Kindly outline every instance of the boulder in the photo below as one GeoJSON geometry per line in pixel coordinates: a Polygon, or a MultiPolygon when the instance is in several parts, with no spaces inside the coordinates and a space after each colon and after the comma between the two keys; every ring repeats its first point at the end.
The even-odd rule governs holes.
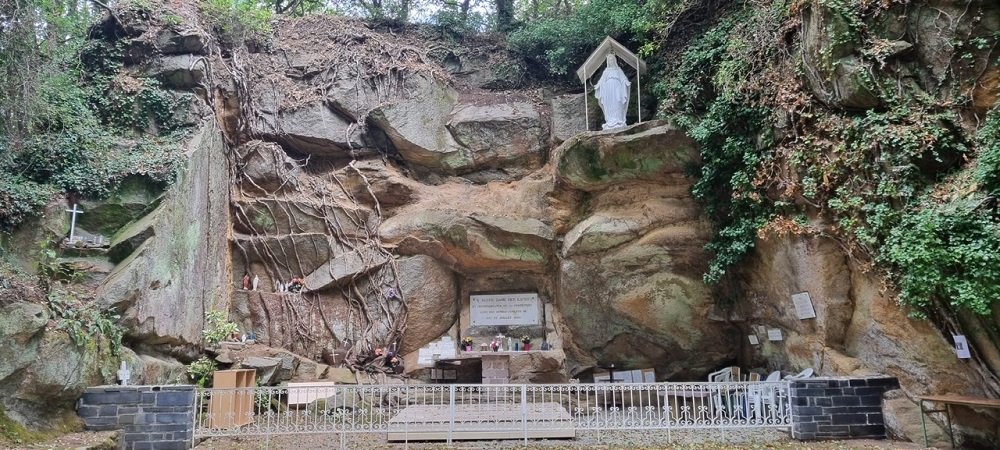
{"type": "Polygon", "coordinates": [[[600,115],[598,105],[594,104],[594,109],[589,112],[591,121],[589,129],[586,119],[587,108],[583,94],[569,94],[552,98],[550,102],[551,110],[551,142],[557,145],[569,139],[580,132],[599,129],[600,125],[598,119],[600,115]]]}
{"type": "Polygon", "coordinates": [[[240,187],[246,191],[263,194],[268,194],[284,192],[292,189],[298,186],[298,177],[301,172],[300,163],[289,157],[280,146],[274,143],[254,140],[235,148],[235,152],[238,156],[236,173],[240,187]]]}
{"type": "Polygon", "coordinates": [[[473,160],[470,151],[459,144],[446,127],[449,117],[457,103],[458,93],[448,85],[424,75],[418,94],[410,99],[399,100],[373,109],[369,118],[385,132],[402,157],[411,164],[443,173],[450,174],[468,171],[473,167],[473,160]]]}
{"type": "Polygon", "coordinates": [[[305,292],[316,292],[340,285],[349,280],[355,279],[359,275],[373,271],[389,261],[390,255],[385,251],[374,245],[362,245],[352,249],[346,248],[308,274],[304,278],[305,292]]]}
{"type": "Polygon", "coordinates": [[[174,54],[192,54],[203,55],[207,53],[207,47],[209,40],[209,36],[197,29],[182,29],[175,27],[170,27],[166,28],[160,28],[155,35],[155,47],[163,54],[171,55],[174,54]]]}
{"type": "Polygon", "coordinates": [[[509,361],[508,374],[510,383],[538,384],[557,383],[567,383],[569,379],[566,368],[566,356],[563,351],[558,350],[522,352],[511,353],[509,361]]]}
{"type": "Polygon", "coordinates": [[[446,126],[457,143],[469,150],[475,168],[515,166],[528,169],[538,168],[543,162],[545,137],[539,112],[534,104],[524,101],[485,105],[461,103],[455,107],[446,126]]]}
{"type": "Polygon", "coordinates": [[[188,89],[200,86],[205,78],[206,64],[206,59],[200,56],[188,54],[181,55],[167,55],[155,58],[146,63],[139,66],[141,76],[155,77],[160,80],[165,87],[171,87],[181,89],[188,89]]]}
{"type": "Polygon", "coordinates": [[[251,330],[255,333],[256,343],[261,345],[288,350],[298,355],[305,355],[318,359],[323,348],[335,348],[347,335],[350,328],[348,324],[352,317],[352,310],[339,291],[303,294],[285,293],[271,293],[268,287],[267,292],[239,290],[234,292],[231,309],[231,319],[238,324],[241,330],[251,330]]]}
{"type": "Polygon", "coordinates": [[[315,102],[290,109],[279,109],[264,102],[260,110],[261,133],[304,155],[339,157],[348,157],[371,156],[386,148],[386,140],[379,129],[365,130],[352,118],[323,102],[315,102]]]}
{"type": "Polygon", "coordinates": [[[425,254],[399,259],[397,265],[398,282],[408,311],[407,327],[402,338],[398,353],[404,354],[416,350],[441,336],[451,328],[457,317],[458,291],[454,272],[425,254]]]}
{"type": "MultiPolygon", "coordinates": [[[[332,237],[318,233],[302,233],[296,234],[269,236],[256,236],[236,235],[233,244],[235,267],[250,267],[251,271],[261,277],[260,285],[265,287],[272,286],[275,280],[270,277],[276,274],[270,273],[275,261],[281,261],[291,270],[300,271],[304,273],[290,273],[288,277],[305,275],[315,271],[342,252],[347,253],[349,249],[331,244],[332,237]],[[260,270],[254,270],[257,264],[261,265],[260,270]]],[[[233,272],[233,279],[242,278],[242,271],[233,272]]]]}
{"type": "Polygon", "coordinates": [[[255,369],[258,382],[262,386],[272,386],[281,381],[281,374],[282,360],[278,358],[253,356],[241,362],[240,367],[246,369],[255,369]]]}
{"type": "Polygon", "coordinates": [[[326,374],[326,379],[339,384],[356,384],[358,383],[354,372],[347,368],[341,367],[330,367],[326,374]]]}
{"type": "Polygon", "coordinates": [[[612,131],[581,133],[566,141],[555,150],[554,159],[558,178],[571,187],[586,191],[600,191],[612,185],[633,181],[645,181],[655,183],[671,182],[684,176],[685,167],[699,161],[696,143],[682,131],[663,121],[652,121],[612,131]]]}
{"type": "Polygon", "coordinates": [[[76,344],[65,331],[55,330],[42,333],[37,346],[37,355],[34,361],[16,374],[0,382],[0,399],[6,415],[17,422],[39,429],[55,430],[64,428],[66,422],[65,411],[71,411],[75,403],[87,387],[115,382],[113,379],[105,378],[104,374],[114,374],[118,367],[118,360],[110,355],[107,339],[99,335],[93,337],[92,345],[81,346],[76,344]]]}
{"type": "Polygon", "coordinates": [[[867,109],[880,105],[874,69],[853,54],[858,45],[860,37],[852,27],[847,16],[848,12],[829,6],[818,0],[812,0],[803,11],[802,53],[804,76],[811,91],[819,100],[835,108],[867,109]]]}
{"type": "Polygon", "coordinates": [[[79,208],[85,212],[78,215],[76,226],[97,233],[109,238],[128,224],[142,217],[154,209],[162,199],[163,187],[158,183],[148,179],[143,176],[133,175],[124,179],[119,185],[107,198],[100,200],[94,200],[80,199],[79,208]]]}
{"type": "Polygon", "coordinates": [[[552,228],[534,217],[519,218],[477,214],[463,214],[451,211],[425,210],[396,215],[386,220],[379,229],[384,243],[395,245],[397,253],[406,255],[427,254],[458,270],[466,272],[507,270],[544,271],[553,258],[552,241],[555,237],[552,228]]]}
{"type": "Polygon", "coordinates": [[[35,303],[18,302],[0,307],[0,381],[4,380],[11,375],[27,366],[36,359],[42,333],[50,318],[50,313],[47,308],[35,303]]]}

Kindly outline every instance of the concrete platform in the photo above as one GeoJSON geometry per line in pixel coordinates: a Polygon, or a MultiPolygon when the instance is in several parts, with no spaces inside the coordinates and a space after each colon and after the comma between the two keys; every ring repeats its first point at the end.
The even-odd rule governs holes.
{"type": "Polygon", "coordinates": [[[516,439],[543,439],[576,438],[576,432],[571,415],[561,404],[552,402],[526,404],[527,420],[522,422],[522,404],[469,404],[455,405],[454,424],[450,420],[449,405],[412,405],[405,408],[389,421],[388,441],[393,442],[404,441],[425,441],[448,440],[450,427],[451,440],[493,440],[516,439]]]}

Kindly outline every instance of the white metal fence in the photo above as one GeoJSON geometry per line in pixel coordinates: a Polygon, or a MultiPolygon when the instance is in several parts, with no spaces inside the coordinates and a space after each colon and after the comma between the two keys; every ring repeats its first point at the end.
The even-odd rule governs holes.
{"type": "Polygon", "coordinates": [[[349,433],[383,433],[391,441],[476,439],[514,439],[569,437],[582,430],[676,429],[703,428],[721,429],[787,427],[791,424],[787,381],[771,382],[564,384],[524,385],[345,385],[310,387],[272,387],[200,390],[196,397],[195,437],[266,435],[301,433],[337,433],[342,438],[349,433]]]}

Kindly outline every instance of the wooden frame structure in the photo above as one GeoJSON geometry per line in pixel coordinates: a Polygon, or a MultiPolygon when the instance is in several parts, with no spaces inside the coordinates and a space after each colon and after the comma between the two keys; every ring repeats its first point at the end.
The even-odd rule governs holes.
{"type": "Polygon", "coordinates": [[[590,55],[581,67],[576,72],[581,82],[584,86],[585,112],[586,127],[589,132],[589,105],[587,85],[587,81],[604,63],[608,54],[614,54],[636,70],[638,123],[642,123],[641,116],[641,95],[637,94],[641,92],[640,76],[647,73],[646,63],[620,43],[608,36],[602,42],[590,55]]]}

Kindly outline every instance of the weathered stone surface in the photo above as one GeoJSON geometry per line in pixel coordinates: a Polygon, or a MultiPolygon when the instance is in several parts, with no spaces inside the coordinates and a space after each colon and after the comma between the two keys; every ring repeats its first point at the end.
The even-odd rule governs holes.
{"type": "Polygon", "coordinates": [[[237,180],[244,190],[265,194],[284,192],[292,189],[298,186],[298,176],[301,172],[300,163],[291,158],[278,144],[254,140],[234,149],[239,158],[237,164],[237,180]]]}
{"type": "Polygon", "coordinates": [[[50,317],[49,311],[39,304],[23,302],[17,302],[0,308],[0,381],[26,366],[35,359],[43,330],[50,317]]]}
{"type": "MultiPolygon", "coordinates": [[[[329,235],[318,233],[303,233],[297,234],[271,236],[254,236],[236,235],[234,242],[234,260],[240,267],[249,267],[251,272],[260,278],[260,290],[271,291],[276,277],[287,283],[292,276],[304,276],[313,272],[327,264],[341,252],[348,252],[348,248],[333,246],[329,235]],[[273,261],[285,261],[290,270],[300,271],[304,273],[278,274],[273,273],[273,261]]],[[[234,278],[242,278],[243,273],[234,273],[234,278]]],[[[233,284],[241,286],[241,282],[233,284]]]]}
{"type": "Polygon", "coordinates": [[[232,318],[239,326],[241,330],[253,330],[258,344],[289,350],[296,354],[319,360],[323,348],[335,348],[348,334],[349,327],[348,323],[352,316],[351,309],[339,292],[329,292],[304,294],[286,293],[271,293],[269,288],[267,292],[238,290],[233,293],[232,318]]]}
{"type": "Polygon", "coordinates": [[[330,367],[326,374],[326,379],[341,384],[357,384],[356,375],[350,369],[339,367],[330,367]]]}
{"type": "MultiPolygon", "coordinates": [[[[583,220],[566,233],[563,244],[562,256],[569,256],[603,251],[637,239],[656,227],[671,225],[684,231],[689,237],[696,238],[704,234],[705,225],[701,220],[701,210],[693,198],[675,197],[670,196],[670,189],[651,189],[644,192],[653,194],[640,203],[625,202],[612,206],[602,207],[592,215],[583,220]]],[[[603,198],[598,203],[608,203],[603,198]]],[[[627,191],[637,193],[633,189],[627,191]]],[[[612,195],[617,199],[619,195],[612,195]]]]}
{"type": "Polygon", "coordinates": [[[103,373],[113,374],[117,368],[117,360],[107,354],[108,341],[98,338],[105,351],[101,354],[84,349],[73,342],[65,331],[47,331],[42,334],[37,345],[37,358],[22,370],[0,382],[0,400],[8,417],[20,423],[43,429],[55,430],[66,426],[65,412],[72,410],[74,404],[87,387],[114,381],[103,378],[103,373]]]}
{"type": "Polygon", "coordinates": [[[419,91],[420,95],[410,99],[397,101],[374,109],[369,116],[388,136],[403,158],[413,164],[446,173],[455,173],[469,170],[473,164],[471,153],[460,145],[446,128],[448,118],[457,104],[458,95],[455,90],[441,82],[425,77],[419,91]]]}
{"type": "Polygon", "coordinates": [[[261,132],[277,140],[303,154],[310,155],[342,157],[371,155],[376,154],[379,148],[383,148],[386,142],[377,129],[366,132],[359,127],[353,119],[322,102],[309,104],[289,110],[268,109],[266,101],[261,109],[261,132]]]}
{"type": "MultiPolygon", "coordinates": [[[[906,396],[902,390],[894,390],[886,393],[883,403],[885,422],[889,437],[900,440],[910,440],[916,443],[922,443],[923,433],[921,426],[920,410],[918,404],[906,396]]],[[[936,422],[925,418],[924,425],[927,431],[928,445],[933,447],[944,448],[950,446],[950,440],[944,429],[936,422]]]]}
{"type": "Polygon", "coordinates": [[[367,245],[351,249],[346,249],[321,265],[304,277],[304,292],[310,292],[321,291],[338,285],[359,275],[367,273],[380,267],[389,260],[388,254],[380,249],[372,245],[367,245]]]}
{"type": "Polygon", "coordinates": [[[457,143],[470,151],[474,166],[479,167],[491,167],[515,165],[529,169],[539,167],[542,161],[545,138],[539,112],[533,104],[521,101],[516,102],[488,105],[460,104],[456,106],[446,126],[457,143]]]}
{"type": "Polygon", "coordinates": [[[455,274],[429,256],[418,255],[413,257],[403,258],[397,261],[398,282],[407,306],[408,316],[407,328],[401,341],[399,352],[404,354],[416,350],[439,337],[449,329],[457,318],[458,293],[455,274]]]}
{"type": "Polygon", "coordinates": [[[421,184],[409,178],[396,167],[380,159],[370,160],[355,161],[347,167],[338,172],[338,177],[359,203],[371,207],[375,206],[373,199],[378,201],[379,208],[394,207],[417,203],[419,199],[418,191],[422,188],[421,184]]]}
{"type": "Polygon", "coordinates": [[[227,268],[229,211],[229,179],[221,175],[229,172],[219,128],[206,123],[185,145],[188,150],[188,166],[160,206],[161,211],[150,220],[154,235],[117,266],[97,292],[97,302],[102,307],[115,307],[122,312],[121,324],[126,328],[127,339],[150,346],[166,354],[176,353],[190,357],[201,344],[205,310],[228,298],[231,284],[227,268]]]}
{"type": "Polygon", "coordinates": [[[101,234],[108,239],[128,224],[142,217],[146,213],[154,209],[162,198],[163,188],[159,184],[140,176],[131,176],[123,180],[119,187],[105,199],[99,201],[82,199],[79,202],[79,208],[85,212],[77,217],[77,227],[101,234]]]}
{"type": "Polygon", "coordinates": [[[117,264],[124,260],[135,252],[144,243],[155,234],[154,224],[158,222],[160,214],[165,208],[157,208],[134,222],[130,223],[111,238],[108,256],[110,261],[117,264]]]}
{"type": "Polygon", "coordinates": [[[581,133],[568,140],[555,150],[554,160],[558,178],[574,188],[589,191],[602,190],[613,184],[631,181],[663,182],[665,178],[683,176],[685,165],[698,162],[698,152],[695,142],[682,131],[662,121],[651,121],[614,131],[581,133]]]}
{"type": "Polygon", "coordinates": [[[126,348],[123,352],[123,359],[127,360],[132,376],[129,382],[130,385],[154,385],[177,384],[188,384],[187,367],[179,361],[169,356],[157,356],[145,354],[137,354],[126,348]]]}
{"type": "Polygon", "coordinates": [[[264,357],[251,357],[239,363],[241,368],[256,370],[256,376],[261,386],[269,386],[277,384],[281,380],[280,373],[282,365],[282,360],[278,358],[264,357]]]}
{"type": "MultiPolygon", "coordinates": [[[[810,366],[822,374],[833,375],[879,373],[897,377],[904,391],[910,395],[950,393],[960,395],[983,396],[982,387],[972,373],[955,370],[955,355],[952,346],[927,321],[910,318],[883,288],[880,281],[850,265],[836,243],[827,239],[792,236],[779,237],[771,236],[757,244],[758,251],[746,267],[748,278],[747,302],[741,310],[749,325],[782,328],[786,340],[775,343],[762,340],[762,345],[747,356],[753,360],[766,359],[771,367],[792,372],[810,366]],[[790,295],[804,291],[809,292],[817,315],[816,319],[801,320],[796,317],[790,295]]],[[[899,424],[910,420],[904,401],[913,404],[913,400],[901,399],[895,407],[886,409],[887,421],[899,424]]],[[[896,427],[895,431],[914,441],[922,438],[906,427],[896,427]]]]}
{"type": "Polygon", "coordinates": [[[461,271],[512,270],[543,271],[552,257],[551,241],[554,237],[551,227],[534,218],[519,218],[492,216],[477,214],[465,215],[450,211],[428,210],[397,215],[387,220],[380,227],[383,242],[396,245],[396,252],[403,254],[428,254],[461,271]]]}
{"type": "Polygon", "coordinates": [[[880,101],[876,94],[873,73],[867,65],[862,63],[853,54],[859,38],[853,30],[843,12],[823,4],[817,0],[810,3],[803,11],[803,46],[802,56],[805,67],[805,77],[810,89],[818,99],[834,107],[865,109],[877,106],[880,101]]]}
{"type": "Polygon", "coordinates": [[[566,356],[562,350],[558,350],[522,352],[515,352],[510,355],[508,374],[510,383],[540,384],[551,383],[565,383],[569,381],[565,364],[566,356]]]}
{"type": "Polygon", "coordinates": [[[181,55],[169,55],[156,58],[141,66],[141,75],[155,77],[161,81],[164,86],[184,89],[198,87],[204,79],[206,68],[206,60],[200,56],[187,54],[181,55]]]}
{"type": "Polygon", "coordinates": [[[206,53],[209,37],[198,29],[183,29],[172,27],[159,29],[156,34],[155,39],[156,48],[163,54],[195,54],[202,55],[206,53]]]}
{"type": "MultiPolygon", "coordinates": [[[[587,113],[587,106],[583,94],[571,94],[555,97],[550,100],[551,110],[551,142],[558,145],[577,134],[588,130],[586,119],[587,113]]],[[[589,129],[593,130],[600,129],[596,119],[600,116],[598,105],[593,105],[595,109],[590,112],[591,125],[589,129]]]]}
{"type": "MultiPolygon", "coordinates": [[[[570,376],[599,364],[613,363],[625,367],[651,367],[656,369],[658,378],[675,380],[694,379],[735,357],[735,335],[729,325],[713,320],[714,300],[711,289],[686,268],[675,266],[668,241],[651,240],[639,241],[605,253],[599,258],[572,257],[563,260],[559,277],[559,293],[556,305],[572,338],[563,344],[570,362],[570,376]]],[[[684,253],[699,252],[696,246],[683,248],[684,253]]]]}

